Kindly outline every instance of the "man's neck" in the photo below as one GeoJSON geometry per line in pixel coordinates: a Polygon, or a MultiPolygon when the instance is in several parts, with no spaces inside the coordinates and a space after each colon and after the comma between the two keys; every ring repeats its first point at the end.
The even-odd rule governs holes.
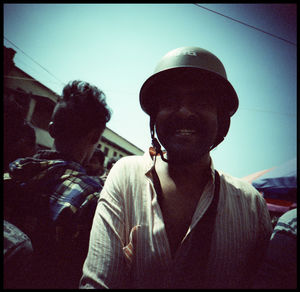
{"type": "Polygon", "coordinates": [[[77,151],[77,148],[75,147],[71,150],[72,149],[67,149],[54,147],[53,150],[55,150],[62,154],[62,155],[68,159],[78,163],[81,164],[82,164],[84,158],[83,155],[82,151],[77,151]]]}
{"type": "Polygon", "coordinates": [[[167,163],[161,160],[160,161],[161,166],[175,182],[186,181],[193,181],[193,180],[197,181],[201,180],[201,178],[205,179],[206,175],[210,173],[209,170],[210,170],[211,160],[209,153],[208,153],[204,155],[199,159],[199,160],[184,164],[177,164],[167,163]]]}

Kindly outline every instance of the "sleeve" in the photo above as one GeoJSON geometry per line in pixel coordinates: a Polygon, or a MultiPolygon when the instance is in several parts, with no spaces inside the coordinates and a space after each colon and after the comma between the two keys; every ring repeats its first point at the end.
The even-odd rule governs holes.
{"type": "Polygon", "coordinates": [[[73,177],[59,186],[58,193],[61,193],[60,200],[52,203],[53,216],[51,217],[55,234],[54,258],[56,263],[57,269],[59,275],[57,281],[62,281],[63,287],[78,288],[79,281],[82,273],[82,267],[87,254],[91,227],[99,196],[99,192],[95,192],[95,188],[80,177],[73,177]]]}
{"type": "Polygon", "coordinates": [[[86,200],[84,205],[80,206],[80,208],[75,208],[74,206],[70,205],[62,209],[54,223],[55,231],[55,252],[54,256],[57,267],[58,274],[57,277],[57,283],[61,282],[63,287],[71,288],[73,289],[78,288],[79,281],[82,273],[82,267],[87,254],[88,249],[90,232],[93,218],[97,204],[97,193],[87,195],[86,200]]]}
{"type": "Polygon", "coordinates": [[[256,235],[256,241],[251,253],[249,255],[248,263],[249,271],[247,281],[250,288],[254,280],[256,274],[260,266],[267,251],[268,246],[273,229],[268,209],[265,201],[263,197],[258,193],[257,194],[255,199],[256,203],[257,222],[256,235]],[[249,268],[252,267],[252,269],[249,268]],[[251,274],[250,272],[251,269],[251,274]]]}
{"type": "Polygon", "coordinates": [[[127,190],[123,188],[125,173],[118,163],[112,169],[107,179],[104,187],[100,195],[100,198],[96,210],[91,231],[88,254],[83,267],[83,274],[80,283],[80,288],[126,288],[129,281],[129,272],[123,250],[125,241],[125,215],[123,194],[121,190],[127,190]]]}
{"type": "MultiPolygon", "coordinates": [[[[259,236],[260,242],[260,247],[258,247],[262,252],[262,256],[263,256],[267,249],[273,230],[273,228],[270,215],[265,199],[260,195],[259,197],[260,201],[259,212],[260,217],[259,218],[260,232],[259,236]]],[[[260,263],[262,259],[263,258],[260,258],[260,263]]]]}

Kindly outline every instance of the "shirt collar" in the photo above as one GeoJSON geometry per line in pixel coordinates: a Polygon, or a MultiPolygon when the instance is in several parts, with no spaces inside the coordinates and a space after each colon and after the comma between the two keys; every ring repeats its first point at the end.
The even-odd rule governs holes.
{"type": "MultiPolygon", "coordinates": [[[[160,154],[155,151],[154,147],[149,147],[149,150],[144,153],[143,156],[145,163],[145,175],[147,175],[147,177],[152,170],[155,164],[156,158],[156,156],[160,156],[160,154]]],[[[210,170],[210,175],[212,178],[212,182],[214,182],[215,178],[215,170],[212,159],[211,157],[210,170]]],[[[162,152],[165,153],[165,151],[162,152]]]]}
{"type": "MultiPolygon", "coordinates": [[[[144,172],[145,170],[145,175],[149,176],[149,175],[155,164],[156,158],[156,153],[154,148],[153,147],[149,147],[149,150],[144,153],[143,156],[145,163],[145,167],[144,172]]],[[[158,153],[157,155],[159,155],[158,153]]]]}

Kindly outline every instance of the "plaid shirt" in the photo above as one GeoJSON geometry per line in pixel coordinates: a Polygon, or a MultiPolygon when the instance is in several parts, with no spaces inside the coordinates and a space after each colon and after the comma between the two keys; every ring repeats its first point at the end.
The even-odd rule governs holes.
{"type": "MultiPolygon", "coordinates": [[[[46,274],[51,286],[50,275],[52,271],[57,283],[58,274],[67,274],[71,282],[77,281],[81,273],[81,269],[87,250],[90,230],[96,206],[102,186],[99,181],[87,175],[84,168],[79,164],[66,158],[56,151],[45,150],[39,152],[33,157],[19,159],[10,164],[9,176],[5,180],[5,213],[8,220],[14,223],[22,230],[28,234],[32,240],[34,249],[38,251],[43,257],[43,262],[52,262],[49,266],[53,265],[57,267],[46,274]]],[[[61,275],[63,284],[58,288],[69,288],[65,276],[61,275]]],[[[77,287],[79,282],[75,282],[73,287],[77,287]]]]}

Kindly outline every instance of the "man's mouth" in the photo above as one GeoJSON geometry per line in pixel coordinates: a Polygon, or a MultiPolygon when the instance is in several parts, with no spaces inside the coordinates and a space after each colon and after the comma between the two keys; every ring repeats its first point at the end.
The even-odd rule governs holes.
{"type": "Polygon", "coordinates": [[[192,129],[176,129],[175,134],[181,136],[188,136],[192,135],[196,133],[196,130],[192,129]]]}

